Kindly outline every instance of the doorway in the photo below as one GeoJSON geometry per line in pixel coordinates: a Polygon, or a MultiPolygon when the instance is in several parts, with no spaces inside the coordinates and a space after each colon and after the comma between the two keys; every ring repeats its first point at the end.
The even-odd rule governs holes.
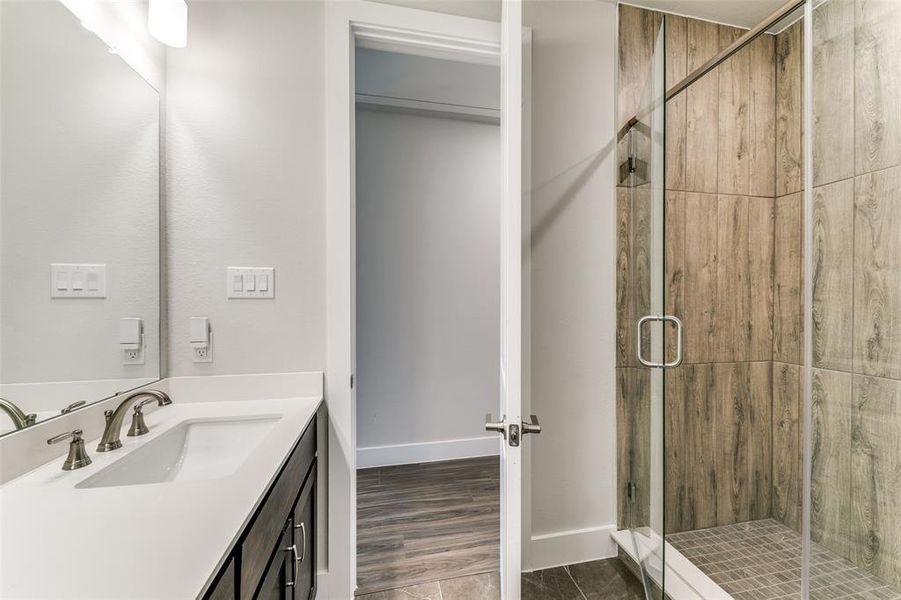
{"type": "Polygon", "coordinates": [[[480,59],[456,60],[401,51],[361,39],[355,48],[355,271],[356,373],[357,595],[364,598],[391,590],[447,597],[499,597],[500,501],[499,436],[484,430],[484,415],[496,411],[500,392],[500,76],[498,64],[480,59]]]}

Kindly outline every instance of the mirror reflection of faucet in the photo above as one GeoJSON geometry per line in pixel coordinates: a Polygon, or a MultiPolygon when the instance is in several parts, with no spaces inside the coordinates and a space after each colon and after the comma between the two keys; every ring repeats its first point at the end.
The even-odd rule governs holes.
{"type": "Polygon", "coordinates": [[[37,416],[35,413],[29,413],[27,414],[12,402],[0,397],[0,408],[12,421],[16,430],[23,429],[32,425],[36,422],[37,416]]]}

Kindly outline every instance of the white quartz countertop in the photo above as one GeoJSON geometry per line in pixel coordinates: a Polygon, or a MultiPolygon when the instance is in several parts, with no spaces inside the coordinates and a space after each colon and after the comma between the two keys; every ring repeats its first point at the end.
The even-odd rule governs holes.
{"type": "Polygon", "coordinates": [[[134,438],[126,436],[130,419],[126,417],[122,432],[123,447],[113,452],[96,453],[97,439],[84,443],[94,464],[74,471],[61,471],[63,458],[55,459],[0,487],[0,597],[5,599],[24,598],[130,598],[177,599],[198,597],[216,572],[321,403],[320,397],[181,403],[173,395],[173,404],[146,414],[150,434],[134,438]],[[282,416],[235,472],[217,479],[78,489],[74,486],[187,419],[277,414],[282,416]]]}

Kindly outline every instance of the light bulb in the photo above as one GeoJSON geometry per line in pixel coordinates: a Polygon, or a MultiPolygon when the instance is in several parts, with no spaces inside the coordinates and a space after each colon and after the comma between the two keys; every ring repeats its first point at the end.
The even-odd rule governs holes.
{"type": "Polygon", "coordinates": [[[187,5],[185,0],[150,0],[148,14],[148,28],[152,36],[166,45],[179,48],[185,47],[187,39],[187,5]]]}

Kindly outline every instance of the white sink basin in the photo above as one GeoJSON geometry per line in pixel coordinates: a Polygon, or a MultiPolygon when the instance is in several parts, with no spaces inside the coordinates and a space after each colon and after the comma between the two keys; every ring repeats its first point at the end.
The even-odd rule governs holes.
{"type": "Polygon", "coordinates": [[[75,488],[91,488],[148,484],[168,482],[210,480],[228,476],[237,470],[280,418],[279,414],[225,418],[191,419],[184,421],[88,478],[76,484],[75,488]]]}

